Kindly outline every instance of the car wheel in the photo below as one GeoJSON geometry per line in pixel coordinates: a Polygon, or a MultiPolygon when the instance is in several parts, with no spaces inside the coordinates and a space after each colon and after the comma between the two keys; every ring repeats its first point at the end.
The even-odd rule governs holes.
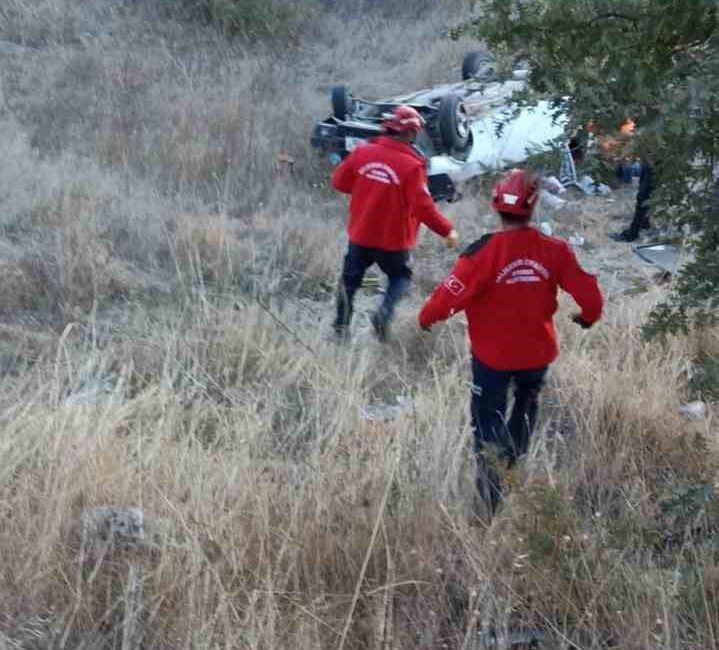
{"type": "Polygon", "coordinates": [[[474,51],[466,54],[463,61],[462,68],[462,79],[465,81],[476,78],[492,76],[495,74],[495,66],[490,55],[486,52],[474,51]]]}
{"type": "Polygon", "coordinates": [[[339,120],[344,120],[351,114],[352,100],[349,86],[345,85],[337,85],[332,88],[331,93],[331,97],[333,116],[339,120]]]}
{"type": "Polygon", "coordinates": [[[438,113],[439,134],[442,146],[449,151],[456,150],[460,150],[466,147],[470,138],[470,127],[468,115],[462,98],[457,95],[446,95],[440,99],[438,113]]]}

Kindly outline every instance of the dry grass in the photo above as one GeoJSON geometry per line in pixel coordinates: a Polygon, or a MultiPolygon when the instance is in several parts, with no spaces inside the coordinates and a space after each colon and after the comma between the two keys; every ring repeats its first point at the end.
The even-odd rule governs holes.
{"type": "Polygon", "coordinates": [[[80,510],[108,503],[141,505],[147,516],[148,547],[144,558],[148,641],[151,647],[288,647],[336,647],[374,526],[379,521],[347,647],[374,647],[391,632],[396,647],[459,647],[479,622],[527,621],[587,648],[611,637],[616,648],[643,648],[667,637],[682,641],[658,647],[710,647],[716,585],[711,548],[716,522],[714,499],[682,502],[682,488],[712,487],[717,468],[709,421],[689,424],[675,415],[692,350],[686,340],[641,349],[634,339],[644,308],[628,324],[611,315],[605,328],[581,343],[566,331],[566,355],[554,372],[551,416],[502,516],[487,530],[470,527],[471,479],[465,409],[464,360],[448,352],[431,360],[422,376],[399,358],[378,366],[383,351],[373,346],[350,355],[327,346],[310,316],[286,308],[282,315],[315,353],[311,355],[259,307],[233,308],[200,304],[159,324],[139,317],[94,352],[80,334],[45,346],[59,351],[5,385],[3,392],[3,515],[8,521],[0,536],[5,568],[2,611],[17,612],[4,633],[20,641],[24,626],[53,612],[39,636],[54,645],[76,606],[81,613],[69,634],[74,644],[96,647],[113,596],[94,586],[75,592],[80,510]],[[416,411],[391,424],[363,422],[360,409],[384,380],[378,369],[404,377],[405,389],[415,397],[416,411]],[[669,597],[688,589],[694,601],[669,597]],[[699,583],[686,583],[699,570],[699,583]]]}
{"type": "MultiPolygon", "coordinates": [[[[425,236],[416,256],[417,287],[398,315],[395,346],[385,350],[372,341],[362,317],[374,297],[360,296],[356,336],[347,349],[328,341],[332,296],[341,257],[344,202],[326,192],[326,172],[306,146],[308,125],[327,110],[326,88],[336,80],[351,80],[358,91],[379,95],[445,78],[466,47],[436,36],[456,15],[444,5],[411,24],[373,15],[362,21],[329,12],[307,39],[282,52],[221,41],[213,31],[154,20],[140,4],[14,0],[0,8],[1,38],[13,42],[2,74],[0,190],[0,385],[0,648],[111,648],[117,643],[125,556],[109,557],[94,575],[80,564],[80,515],[87,508],[110,504],[142,507],[145,517],[145,648],[475,649],[479,631],[529,625],[545,629],[554,648],[697,650],[716,647],[719,604],[716,396],[711,389],[719,347],[716,331],[647,344],[640,337],[640,325],[661,291],[627,250],[603,244],[614,212],[627,209],[632,193],[571,204],[553,219],[560,235],[579,230],[588,238],[583,260],[599,274],[610,296],[606,321],[588,334],[572,328],[564,302],[559,319],[564,355],[554,368],[532,457],[510,480],[513,489],[501,514],[488,528],[473,519],[465,332],[458,321],[425,336],[413,323],[419,302],[452,262],[436,239],[425,236]],[[367,422],[363,408],[401,396],[411,396],[414,407],[392,422],[367,422]],[[708,401],[707,417],[692,422],[677,414],[680,403],[698,396],[708,401]],[[297,160],[292,171],[279,160],[284,152],[297,160]]],[[[491,226],[486,199],[473,194],[450,211],[468,241],[491,226]]]]}

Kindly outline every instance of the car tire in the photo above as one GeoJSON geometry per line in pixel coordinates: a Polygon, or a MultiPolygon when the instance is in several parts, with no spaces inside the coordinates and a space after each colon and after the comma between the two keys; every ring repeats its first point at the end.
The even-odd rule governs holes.
{"type": "Polygon", "coordinates": [[[465,148],[469,142],[470,138],[470,129],[469,120],[463,100],[460,96],[451,94],[445,96],[440,99],[438,110],[438,122],[440,139],[442,147],[448,151],[461,150],[465,148]]]}
{"type": "Polygon", "coordinates": [[[333,115],[336,119],[344,121],[351,113],[352,105],[352,100],[349,86],[342,84],[344,85],[337,85],[332,87],[331,94],[332,109],[333,115]]]}
{"type": "Polygon", "coordinates": [[[466,54],[463,60],[462,67],[462,80],[465,81],[481,77],[490,76],[495,74],[495,67],[491,57],[487,52],[474,51],[466,54]]]}

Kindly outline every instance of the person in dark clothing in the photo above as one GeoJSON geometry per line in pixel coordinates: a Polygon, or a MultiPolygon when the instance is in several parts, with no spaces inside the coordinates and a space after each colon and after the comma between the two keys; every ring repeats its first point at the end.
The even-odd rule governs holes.
{"type": "Polygon", "coordinates": [[[632,242],[638,239],[641,230],[650,228],[649,211],[650,207],[649,202],[655,187],[655,175],[654,170],[649,164],[642,164],[638,190],[634,215],[629,227],[621,232],[610,235],[615,241],[632,242]]]}
{"type": "Polygon", "coordinates": [[[577,166],[584,160],[585,150],[587,143],[587,137],[582,127],[578,127],[574,132],[569,139],[568,145],[572,159],[577,166]]]}

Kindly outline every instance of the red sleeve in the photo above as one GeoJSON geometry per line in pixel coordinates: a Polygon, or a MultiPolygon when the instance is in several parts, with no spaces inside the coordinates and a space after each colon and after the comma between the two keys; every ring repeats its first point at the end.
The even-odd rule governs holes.
{"type": "Polygon", "coordinates": [[[426,174],[423,166],[419,166],[407,176],[405,187],[405,200],[411,214],[419,221],[424,224],[431,230],[442,237],[447,237],[453,228],[453,224],[440,213],[428,189],[426,174]]]}
{"type": "Polygon", "coordinates": [[[438,285],[425,303],[418,317],[419,323],[422,328],[428,328],[437,322],[445,320],[455,313],[464,310],[468,302],[482,291],[489,278],[490,268],[481,254],[473,257],[462,256],[456,263],[449,276],[438,285]]]}
{"type": "Polygon", "coordinates": [[[355,180],[355,172],[354,157],[351,153],[343,160],[333,173],[331,179],[331,183],[334,188],[340,192],[347,194],[352,192],[355,180]]]}
{"type": "Polygon", "coordinates": [[[571,295],[582,310],[581,318],[589,324],[593,324],[601,318],[603,306],[603,298],[596,277],[588,273],[581,268],[574,253],[567,245],[565,251],[565,258],[559,281],[560,287],[571,295]]]}

